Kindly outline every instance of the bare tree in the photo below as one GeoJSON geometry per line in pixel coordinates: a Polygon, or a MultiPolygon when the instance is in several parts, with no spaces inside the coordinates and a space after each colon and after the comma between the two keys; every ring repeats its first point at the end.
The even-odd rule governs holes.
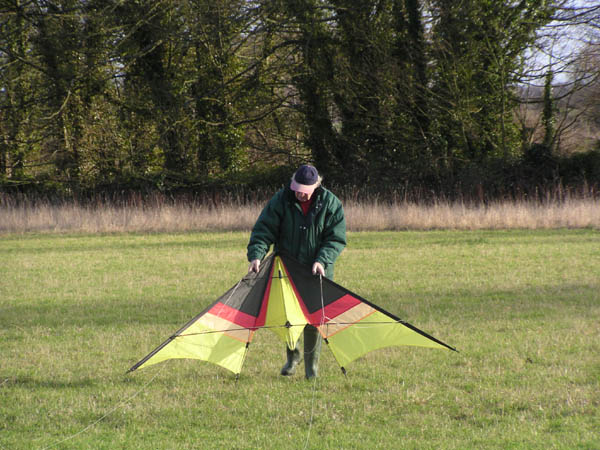
{"type": "Polygon", "coordinates": [[[600,87],[600,5],[593,5],[580,0],[562,0],[557,3],[551,22],[538,30],[538,37],[535,44],[526,55],[527,73],[522,79],[524,104],[530,106],[521,110],[520,119],[524,126],[528,115],[528,131],[523,131],[529,140],[539,139],[544,134],[536,130],[543,122],[534,118],[536,114],[542,114],[544,100],[543,87],[549,73],[554,81],[551,92],[556,105],[554,121],[555,127],[552,142],[546,142],[555,152],[564,153],[588,149],[593,142],[594,128],[598,126],[598,91],[600,87]]]}

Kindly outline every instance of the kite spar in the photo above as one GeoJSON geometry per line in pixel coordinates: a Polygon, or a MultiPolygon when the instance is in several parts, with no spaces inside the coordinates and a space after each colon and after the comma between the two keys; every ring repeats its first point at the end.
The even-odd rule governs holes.
{"type": "Polygon", "coordinates": [[[254,333],[261,328],[271,329],[291,349],[295,348],[306,324],[316,326],[344,373],[346,365],[370,351],[391,346],[414,346],[457,350],[330,280],[313,275],[310,268],[288,256],[280,254],[271,254],[262,262],[259,274],[248,274],[206,309],[196,316],[140,361],[130,368],[129,372],[173,358],[191,358],[211,362],[239,374],[254,333]]]}

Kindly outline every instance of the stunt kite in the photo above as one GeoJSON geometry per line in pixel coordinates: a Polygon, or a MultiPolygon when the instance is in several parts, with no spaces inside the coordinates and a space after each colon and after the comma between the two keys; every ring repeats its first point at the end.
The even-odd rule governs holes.
{"type": "Polygon", "coordinates": [[[373,350],[390,346],[415,346],[435,348],[455,349],[328,279],[313,275],[310,268],[283,254],[271,254],[261,263],[259,274],[249,274],[140,361],[130,368],[129,372],[173,358],[189,358],[207,361],[223,367],[239,375],[249,346],[256,331],[262,328],[271,329],[291,349],[295,348],[305,326],[311,324],[317,328],[345,375],[345,367],[352,361],[373,350]]]}

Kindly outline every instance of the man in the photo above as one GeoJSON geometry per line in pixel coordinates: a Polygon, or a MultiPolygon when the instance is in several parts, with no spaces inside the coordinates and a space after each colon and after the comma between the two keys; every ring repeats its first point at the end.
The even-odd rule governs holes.
{"type": "MultiPolygon", "coordinates": [[[[277,192],[264,208],[253,228],[247,250],[247,256],[250,263],[248,271],[258,273],[261,261],[273,244],[275,251],[287,254],[312,267],[312,273],[333,279],[334,263],[346,244],[346,228],[344,212],[341,202],[334,194],[320,185],[322,180],[316,168],[310,165],[301,165],[294,174],[289,185],[277,192]]],[[[311,325],[307,325],[304,330],[304,354],[306,379],[317,377],[318,363],[322,342],[318,329],[311,325]]],[[[287,361],[281,371],[282,375],[293,375],[301,359],[299,348],[291,350],[286,347],[287,361]]]]}

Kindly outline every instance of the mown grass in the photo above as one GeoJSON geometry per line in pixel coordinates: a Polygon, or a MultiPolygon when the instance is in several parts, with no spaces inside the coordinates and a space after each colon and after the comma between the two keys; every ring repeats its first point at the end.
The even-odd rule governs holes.
{"type": "Polygon", "coordinates": [[[349,244],[336,267],[336,281],[452,345],[461,353],[417,348],[393,348],[374,352],[350,365],[346,379],[324,347],[320,375],[316,383],[278,376],[284,353],[282,345],[267,330],[257,333],[239,380],[222,368],[198,361],[170,361],[127,375],[126,370],[245,274],[246,232],[222,233],[67,235],[0,235],[0,448],[146,449],[239,448],[389,448],[450,449],[481,448],[600,449],[600,235],[592,230],[564,230],[460,231],[349,233],[349,244]]]}

